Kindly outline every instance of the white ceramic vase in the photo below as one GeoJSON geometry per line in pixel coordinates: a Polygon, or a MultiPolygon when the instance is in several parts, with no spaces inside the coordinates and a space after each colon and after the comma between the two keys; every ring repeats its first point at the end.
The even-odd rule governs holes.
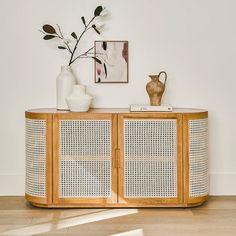
{"type": "Polygon", "coordinates": [[[84,112],[88,111],[92,101],[92,97],[87,94],[86,93],[86,87],[83,85],[74,85],[73,88],[72,92],[66,99],[68,107],[69,107],[70,111],[75,112],[84,112]]]}
{"type": "Polygon", "coordinates": [[[67,110],[69,109],[67,105],[66,99],[68,96],[72,91],[73,85],[75,85],[76,81],[70,66],[62,66],[61,69],[61,71],[56,80],[57,98],[57,109],[62,110],[67,110]]]}

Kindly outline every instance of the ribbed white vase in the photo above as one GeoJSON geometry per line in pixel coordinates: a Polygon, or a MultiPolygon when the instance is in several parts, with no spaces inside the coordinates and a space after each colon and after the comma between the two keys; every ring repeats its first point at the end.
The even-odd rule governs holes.
{"type": "Polygon", "coordinates": [[[61,69],[61,71],[56,80],[57,98],[57,109],[62,110],[67,110],[69,109],[67,104],[66,99],[68,96],[72,91],[73,85],[75,85],[76,81],[70,66],[62,66],[61,69]]]}
{"type": "Polygon", "coordinates": [[[72,93],[68,96],[66,100],[70,111],[75,112],[87,112],[91,104],[92,98],[90,95],[86,94],[86,87],[83,85],[74,85],[73,88],[72,93]]]}

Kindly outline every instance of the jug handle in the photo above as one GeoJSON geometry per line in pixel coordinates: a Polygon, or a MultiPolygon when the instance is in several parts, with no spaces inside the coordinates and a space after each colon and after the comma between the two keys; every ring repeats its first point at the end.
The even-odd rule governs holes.
{"type": "Polygon", "coordinates": [[[164,74],[165,75],[164,86],[166,83],[167,77],[167,73],[165,71],[161,71],[158,75],[158,78],[160,78],[161,74],[164,74]]]}

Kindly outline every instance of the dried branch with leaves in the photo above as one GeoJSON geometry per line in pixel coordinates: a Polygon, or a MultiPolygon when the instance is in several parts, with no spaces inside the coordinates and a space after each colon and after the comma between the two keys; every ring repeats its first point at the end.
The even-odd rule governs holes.
{"type": "Polygon", "coordinates": [[[60,44],[57,49],[66,50],[70,53],[70,59],[68,65],[70,65],[76,61],[77,60],[83,58],[90,58],[94,59],[97,63],[102,64],[102,63],[93,52],[90,52],[95,48],[93,47],[92,47],[87,50],[79,55],[76,56],[78,45],[81,39],[88,30],[93,29],[96,33],[100,35],[100,29],[102,25],[103,27],[103,23],[101,22],[96,21],[100,16],[104,16],[108,13],[107,12],[105,8],[101,6],[97,6],[94,12],[94,15],[90,20],[86,22],[86,20],[84,16],[81,17],[82,22],[84,26],[84,28],[82,32],[79,37],[75,32],[71,33],[72,40],[70,39],[65,38],[59,25],[57,23],[57,29],[55,29],[52,25],[48,24],[43,25],[42,30],[40,30],[44,35],[43,39],[45,40],[58,39],[62,42],[60,44]],[[73,39],[74,40],[74,44],[72,46],[72,44],[73,39]]]}

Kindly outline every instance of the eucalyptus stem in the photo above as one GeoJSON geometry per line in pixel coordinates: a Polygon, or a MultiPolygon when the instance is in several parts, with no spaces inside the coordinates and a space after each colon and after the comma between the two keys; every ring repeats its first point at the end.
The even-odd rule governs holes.
{"type": "Polygon", "coordinates": [[[69,45],[66,41],[62,33],[60,26],[57,24],[57,25],[60,35],[57,33],[56,33],[58,37],[62,40],[63,40],[64,43],[68,51],[72,54],[72,51],[69,45]]]}
{"type": "Polygon", "coordinates": [[[69,66],[77,59],[78,59],[77,57],[74,61],[73,58],[75,53],[79,42],[84,34],[88,29],[88,27],[92,22],[95,18],[97,16],[94,16],[85,27],[83,31],[77,40],[77,41],[71,54],[70,60],[69,62],[69,66]]]}
{"type": "Polygon", "coordinates": [[[39,30],[39,32],[43,33],[45,36],[46,34],[43,30],[39,30]]]}
{"type": "Polygon", "coordinates": [[[94,20],[96,17],[100,16],[102,11],[106,9],[101,6],[97,6],[94,12],[94,16],[92,17],[88,23],[87,24],[83,15],[81,19],[84,25],[84,28],[82,32],[78,38],[76,34],[77,33],[73,32],[72,31],[71,36],[76,40],[71,46],[70,41],[69,41],[65,38],[59,25],[57,23],[57,30],[51,25],[50,24],[46,24],[42,26],[42,30],[38,30],[45,35],[43,38],[45,40],[50,40],[54,38],[57,38],[63,41],[63,45],[62,46],[58,46],[59,49],[66,49],[71,55],[70,54],[69,66],[78,59],[81,58],[94,58],[95,60],[100,62],[98,58],[96,57],[95,53],[90,52],[94,47],[89,48],[88,50],[78,56],[75,55],[78,45],[81,39],[86,32],[92,28],[99,34],[100,34],[99,30],[97,29],[95,24],[91,24],[94,20]]]}
{"type": "Polygon", "coordinates": [[[72,63],[76,60],[80,58],[83,58],[81,57],[85,55],[86,56],[93,48],[94,50],[94,46],[92,47],[85,52],[81,54],[75,58],[73,59],[71,63],[72,63]]]}

